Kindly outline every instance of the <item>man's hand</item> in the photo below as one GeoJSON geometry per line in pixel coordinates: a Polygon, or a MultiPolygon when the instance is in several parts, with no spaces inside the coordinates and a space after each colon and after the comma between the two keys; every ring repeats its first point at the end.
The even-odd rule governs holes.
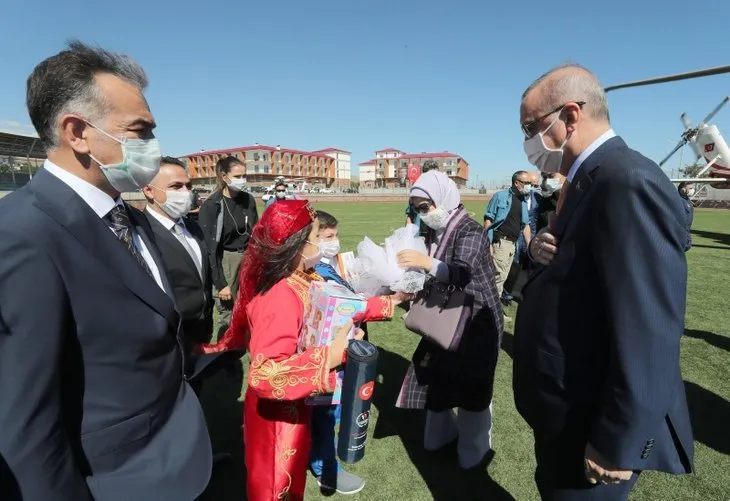
{"type": "Polygon", "coordinates": [[[585,474],[589,483],[594,484],[602,483],[603,484],[615,484],[624,481],[630,480],[633,474],[632,470],[621,470],[610,464],[589,444],[586,444],[584,459],[585,474]]]}
{"type": "Polygon", "coordinates": [[[223,301],[230,301],[232,297],[230,286],[226,286],[218,292],[219,299],[223,301]]]}
{"type": "Polygon", "coordinates": [[[397,253],[397,259],[398,265],[402,268],[412,268],[421,269],[427,272],[431,270],[433,266],[433,259],[430,257],[420,252],[413,250],[405,250],[397,253]]]}
{"type": "Polygon", "coordinates": [[[558,241],[548,228],[543,228],[531,241],[529,245],[530,253],[533,259],[540,264],[546,265],[550,264],[557,254],[558,250],[558,241]]]}

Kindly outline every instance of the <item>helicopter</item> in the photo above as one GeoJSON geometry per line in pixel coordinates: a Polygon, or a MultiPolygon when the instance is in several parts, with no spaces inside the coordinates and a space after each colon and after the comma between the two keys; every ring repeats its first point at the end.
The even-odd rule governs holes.
{"type": "Polygon", "coordinates": [[[659,166],[663,166],[676,152],[689,143],[696,155],[695,163],[690,167],[696,167],[701,158],[707,162],[697,173],[695,178],[671,180],[675,182],[709,183],[714,189],[730,189],[730,149],[716,126],[708,123],[725,104],[730,101],[730,97],[725,97],[718,106],[703,119],[697,126],[693,127],[685,112],[680,117],[685,127],[679,142],[675,147],[663,160],[659,162],[659,166]]]}
{"type": "MultiPolygon", "coordinates": [[[[730,96],[726,96],[697,126],[693,126],[686,113],[681,114],[680,118],[685,128],[677,145],[658,163],[661,168],[674,154],[688,144],[692,147],[696,157],[694,164],[685,169],[695,171],[701,159],[704,159],[705,163],[693,178],[671,179],[673,183],[683,182],[700,184],[701,188],[695,194],[696,199],[707,193],[707,184],[717,189],[730,189],[730,149],[717,126],[708,123],[730,100],[730,96]]],[[[701,70],[609,86],[604,89],[605,92],[623,88],[647,85],[708,76],[726,73],[730,73],[730,66],[720,66],[701,70]]]]}

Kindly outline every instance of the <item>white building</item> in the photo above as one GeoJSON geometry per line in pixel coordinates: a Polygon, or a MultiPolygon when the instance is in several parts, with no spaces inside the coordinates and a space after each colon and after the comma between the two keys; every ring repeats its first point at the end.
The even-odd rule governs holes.
{"type": "Polygon", "coordinates": [[[364,162],[359,164],[359,182],[362,187],[371,188],[375,186],[375,182],[377,178],[376,173],[376,163],[373,159],[372,161],[364,162]]]}
{"type": "Polygon", "coordinates": [[[351,167],[351,152],[336,148],[326,148],[328,149],[319,150],[313,153],[323,154],[335,159],[335,178],[333,186],[337,188],[349,188],[351,181],[352,172],[351,167]]]}

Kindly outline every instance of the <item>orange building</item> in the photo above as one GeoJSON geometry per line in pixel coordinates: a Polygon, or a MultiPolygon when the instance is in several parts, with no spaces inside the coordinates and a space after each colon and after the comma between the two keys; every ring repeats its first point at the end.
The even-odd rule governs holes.
{"type": "Polygon", "coordinates": [[[439,166],[439,170],[452,178],[459,187],[465,187],[469,178],[469,163],[458,154],[447,152],[434,153],[430,152],[415,153],[411,154],[392,148],[375,151],[375,158],[359,164],[360,168],[360,182],[363,187],[406,187],[408,170],[413,164],[419,168],[428,160],[434,160],[439,166]]]}
{"type": "Polygon", "coordinates": [[[336,159],[322,152],[311,152],[256,144],[256,145],[210,151],[203,151],[182,156],[187,161],[188,173],[195,184],[213,184],[216,180],[215,166],[217,161],[228,156],[233,156],[244,162],[247,168],[247,181],[250,186],[267,186],[273,183],[274,179],[279,176],[299,181],[303,181],[310,185],[329,187],[336,181],[336,159]]]}

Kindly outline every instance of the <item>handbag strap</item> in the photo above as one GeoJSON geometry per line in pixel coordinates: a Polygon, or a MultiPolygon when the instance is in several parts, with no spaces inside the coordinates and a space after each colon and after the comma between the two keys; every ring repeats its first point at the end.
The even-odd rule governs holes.
{"type": "Polygon", "coordinates": [[[465,211],[462,204],[456,209],[457,211],[451,218],[447,224],[442,238],[438,245],[433,257],[442,262],[449,243],[453,236],[459,223],[467,216],[466,209],[465,211]]]}

